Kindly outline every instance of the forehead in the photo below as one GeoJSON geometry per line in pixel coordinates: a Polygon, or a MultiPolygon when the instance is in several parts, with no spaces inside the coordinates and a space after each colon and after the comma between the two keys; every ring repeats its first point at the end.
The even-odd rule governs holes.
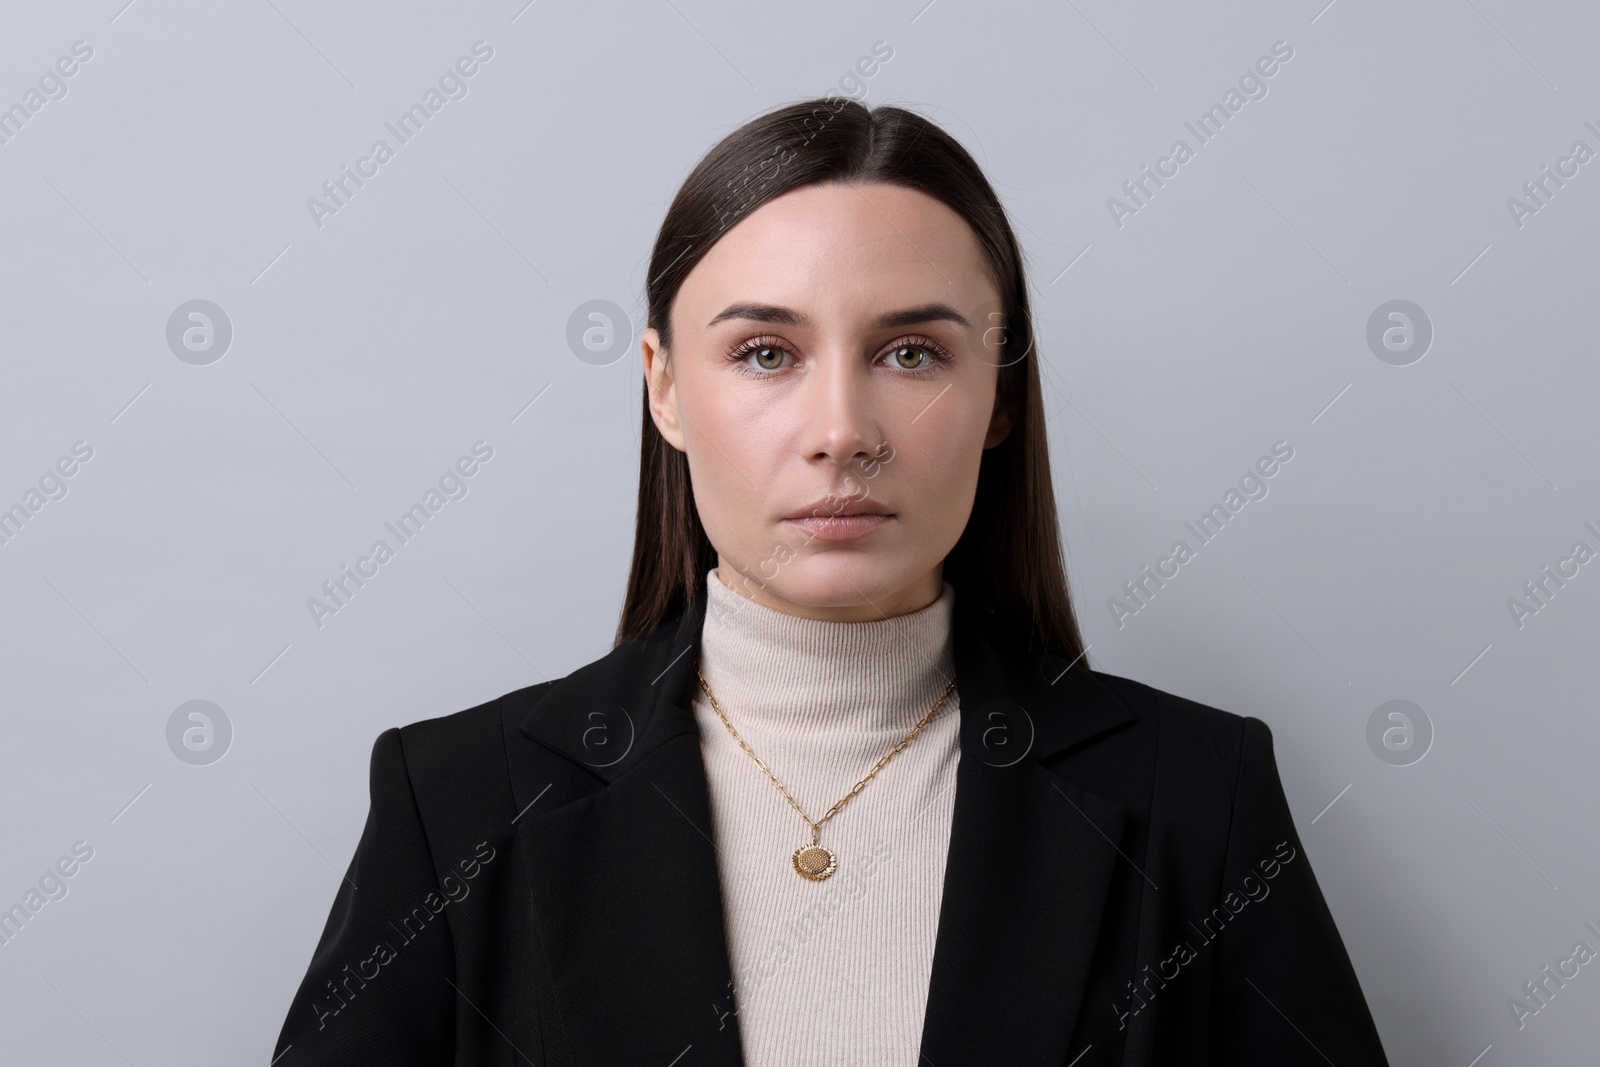
{"type": "Polygon", "coordinates": [[[725,305],[736,300],[764,301],[844,316],[875,317],[886,305],[940,301],[965,310],[993,301],[997,296],[978,240],[963,218],[939,200],[913,189],[883,183],[831,184],[797,187],[767,202],[727,232],[689,273],[674,303],[680,326],[698,330],[725,305]]]}

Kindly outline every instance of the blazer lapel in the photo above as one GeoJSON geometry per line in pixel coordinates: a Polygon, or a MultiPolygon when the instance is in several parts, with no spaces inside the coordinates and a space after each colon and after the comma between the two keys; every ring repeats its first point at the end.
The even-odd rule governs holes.
{"type": "MultiPolygon", "coordinates": [[[[575,1064],[653,1062],[681,1067],[742,1065],[705,772],[689,698],[706,606],[703,594],[682,614],[550,686],[520,720],[521,734],[567,758],[558,763],[513,755],[511,771],[518,810],[517,835],[529,872],[535,933],[548,960],[546,1044],[565,1040],[575,1064]]],[[[1064,1064],[1079,1052],[1071,1043],[1127,814],[1121,806],[1065,780],[1042,762],[1132,721],[1133,715],[1083,669],[987,636],[985,623],[958,592],[952,625],[961,719],[961,746],[951,838],[921,1046],[924,1063],[937,1067],[1002,1060],[1008,1064],[1064,1064]]]]}
{"type": "Polygon", "coordinates": [[[1009,1065],[1065,1065],[1084,1051],[1073,1037],[1128,812],[1120,805],[1081,788],[1049,769],[1043,761],[1133,721],[1133,714],[1086,671],[1049,654],[1014,652],[1014,642],[991,641],[975,611],[965,609],[958,591],[954,621],[954,653],[961,714],[961,747],[951,836],[922,1043],[922,1062],[935,1067],[1000,1062],[1009,1065]]]}
{"type": "Polygon", "coordinates": [[[530,876],[534,929],[551,968],[547,981],[561,1032],[574,1064],[654,1063],[676,1067],[732,1067],[741,1063],[706,778],[695,724],[685,699],[706,604],[702,596],[693,611],[560,680],[522,718],[521,733],[568,758],[552,778],[549,761],[512,763],[513,787],[519,810],[517,833],[530,876]]]}

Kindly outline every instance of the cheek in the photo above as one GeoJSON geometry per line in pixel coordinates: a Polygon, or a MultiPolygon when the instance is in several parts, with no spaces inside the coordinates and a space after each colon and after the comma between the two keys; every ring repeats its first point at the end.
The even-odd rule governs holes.
{"type": "Polygon", "coordinates": [[[706,531],[719,551],[738,558],[756,552],[767,536],[762,520],[770,506],[762,487],[772,486],[777,462],[776,438],[763,420],[761,412],[721,397],[712,397],[702,388],[692,393],[696,401],[681,407],[695,505],[706,531]]]}
{"type": "Polygon", "coordinates": [[[917,479],[919,483],[918,495],[921,500],[942,510],[971,496],[975,488],[981,459],[981,437],[975,434],[967,435],[948,434],[939,436],[929,442],[917,479]]]}
{"type": "Polygon", "coordinates": [[[683,411],[687,427],[686,440],[691,471],[697,478],[722,487],[726,496],[758,498],[758,487],[765,485],[778,464],[782,443],[786,440],[782,423],[774,420],[774,413],[770,406],[753,403],[749,398],[705,396],[683,411]]]}
{"type": "Polygon", "coordinates": [[[892,440],[895,445],[894,458],[882,468],[884,474],[902,487],[901,496],[909,496],[907,509],[928,516],[932,513],[949,514],[954,523],[975,491],[988,423],[987,407],[952,404],[941,413],[937,404],[914,421],[907,420],[892,440]],[[896,473],[893,469],[898,463],[902,469],[896,473]]]}

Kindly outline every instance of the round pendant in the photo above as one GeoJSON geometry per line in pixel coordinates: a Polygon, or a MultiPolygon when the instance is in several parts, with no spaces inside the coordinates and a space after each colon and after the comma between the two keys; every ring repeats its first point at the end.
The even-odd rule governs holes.
{"type": "Polygon", "coordinates": [[[809,844],[799,847],[793,854],[793,863],[797,872],[808,879],[819,880],[826,878],[836,870],[837,858],[831,850],[819,844],[809,844]]]}

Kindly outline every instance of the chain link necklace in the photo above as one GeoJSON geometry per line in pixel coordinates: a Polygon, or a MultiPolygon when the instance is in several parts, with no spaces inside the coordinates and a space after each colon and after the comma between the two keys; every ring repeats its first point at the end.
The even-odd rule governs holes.
{"type": "Polygon", "coordinates": [[[792,855],[792,863],[797,873],[813,881],[829,877],[837,868],[837,855],[819,842],[821,824],[829,820],[851,799],[897,754],[920,732],[942,705],[955,685],[954,676],[926,714],[897,745],[880,759],[871,771],[862,779],[819,820],[813,821],[781,782],[735,730],[713,695],[709,684],[697,668],[696,674],[714,709],[731,735],[772,781],[812,829],[812,841],[796,849],[792,855]]]}

